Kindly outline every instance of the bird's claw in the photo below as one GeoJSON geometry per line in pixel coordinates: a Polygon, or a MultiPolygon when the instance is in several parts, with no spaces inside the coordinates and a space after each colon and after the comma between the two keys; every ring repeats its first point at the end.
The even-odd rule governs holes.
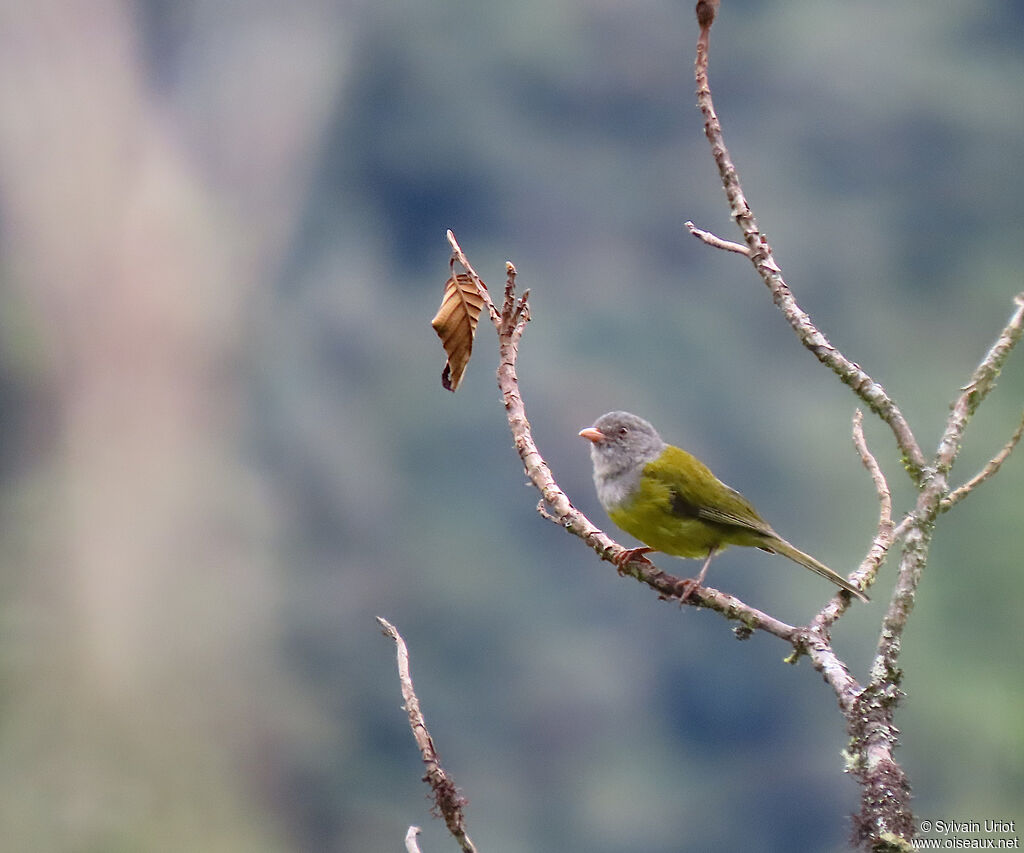
{"type": "Polygon", "coordinates": [[[696,578],[691,578],[681,582],[680,586],[679,601],[680,605],[684,604],[688,599],[692,593],[700,587],[700,579],[696,578]]]}
{"type": "Polygon", "coordinates": [[[654,565],[644,556],[654,550],[648,547],[639,547],[621,551],[612,558],[612,561],[620,575],[625,574],[625,566],[631,562],[638,562],[649,565],[654,565]]]}

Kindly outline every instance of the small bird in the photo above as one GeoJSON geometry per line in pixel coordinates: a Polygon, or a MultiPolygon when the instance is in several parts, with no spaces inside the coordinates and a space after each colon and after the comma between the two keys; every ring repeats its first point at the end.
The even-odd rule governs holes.
{"type": "Polygon", "coordinates": [[[644,542],[646,546],[625,551],[615,561],[620,568],[635,559],[646,560],[645,554],[656,551],[683,558],[706,558],[698,577],[687,586],[683,599],[702,584],[712,558],[729,545],[747,546],[784,555],[866,602],[868,597],[845,578],[779,536],[743,495],[718,480],[702,462],[682,449],[665,443],[649,422],[628,412],[614,411],[601,416],[593,426],[580,431],[579,435],[590,441],[595,485],[600,503],[617,526],[644,542]]]}

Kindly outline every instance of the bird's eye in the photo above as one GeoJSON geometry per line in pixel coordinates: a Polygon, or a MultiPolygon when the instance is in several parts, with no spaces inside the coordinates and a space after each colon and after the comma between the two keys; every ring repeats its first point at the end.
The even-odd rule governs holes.
{"type": "Polygon", "coordinates": [[[618,428],[617,432],[620,437],[625,437],[629,431],[626,427],[623,426],[618,428]]]}

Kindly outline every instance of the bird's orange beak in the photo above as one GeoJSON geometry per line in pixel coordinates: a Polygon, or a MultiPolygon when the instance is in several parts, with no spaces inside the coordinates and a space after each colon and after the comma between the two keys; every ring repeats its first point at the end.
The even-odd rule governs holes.
{"type": "Polygon", "coordinates": [[[601,431],[593,427],[589,427],[580,431],[578,435],[596,444],[604,440],[605,436],[601,431]]]}

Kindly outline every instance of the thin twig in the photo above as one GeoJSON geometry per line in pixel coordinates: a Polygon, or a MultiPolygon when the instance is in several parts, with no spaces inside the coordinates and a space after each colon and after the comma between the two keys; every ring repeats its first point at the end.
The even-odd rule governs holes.
{"type": "MultiPolygon", "coordinates": [[[[870,474],[880,506],[877,530],[867,554],[850,578],[861,589],[866,590],[870,587],[895,538],[895,529],[892,519],[892,497],[887,481],[876,459],[867,445],[863,430],[863,413],[858,409],[854,412],[852,429],[853,443],[863,464],[870,474]]],[[[837,595],[819,612],[810,626],[826,629],[848,608],[849,602],[847,597],[837,595]]]]}
{"type": "Polygon", "coordinates": [[[940,502],[939,511],[946,512],[980,485],[997,473],[1001,466],[1011,454],[1024,434],[1024,412],[1013,434],[1000,451],[985,465],[981,471],[965,483],[953,490],[940,502]]]}
{"type": "MultiPolygon", "coordinates": [[[[848,596],[836,595],[815,617],[808,627],[804,643],[788,660],[795,663],[801,653],[807,653],[812,663],[834,690],[841,710],[848,715],[863,691],[862,686],[850,674],[845,664],[835,653],[828,638],[828,629],[849,606],[848,596]]],[[[872,478],[880,504],[880,514],[877,532],[866,556],[850,579],[865,590],[873,583],[874,577],[894,539],[894,530],[891,514],[891,493],[881,468],[867,446],[863,431],[863,414],[858,408],[853,416],[853,440],[859,456],[872,478]]]]}
{"type": "Polygon", "coordinates": [[[740,254],[749,257],[750,251],[748,247],[744,245],[723,239],[708,231],[696,227],[692,221],[686,221],[685,226],[693,236],[700,240],[711,247],[740,254]]]}
{"type": "MultiPolygon", "coordinates": [[[[376,617],[385,635],[391,637],[396,646],[397,667],[405,709],[408,715],[411,729],[426,768],[424,779],[429,785],[434,796],[437,812],[444,820],[449,831],[459,844],[464,853],[476,853],[476,849],[466,832],[464,811],[465,799],[460,795],[455,785],[441,764],[439,756],[425,722],[413,685],[410,671],[408,651],[404,640],[394,625],[380,617],[376,617]]],[[[416,827],[411,827],[405,838],[408,849],[409,836],[416,827]]]]}
{"type": "Polygon", "coordinates": [[[863,430],[863,413],[857,408],[853,418],[853,441],[861,460],[871,477],[879,502],[879,518],[876,534],[866,556],[854,574],[859,586],[866,589],[873,584],[877,572],[894,540],[895,528],[892,518],[892,497],[887,481],[877,460],[868,447],[863,430]]]}
{"type": "Polygon", "coordinates": [[[915,520],[912,514],[909,513],[903,517],[900,522],[896,524],[893,533],[893,541],[895,542],[901,540],[915,520]]]}
{"type": "Polygon", "coordinates": [[[760,230],[742,189],[736,168],[731,160],[714,106],[707,73],[710,27],[709,19],[707,25],[703,23],[698,41],[695,68],[698,104],[705,119],[705,129],[733,217],[742,231],[748,251],[747,255],[772,295],[774,301],[798,336],[802,344],[827,366],[877,415],[891,428],[903,456],[906,469],[915,482],[920,482],[925,464],[925,458],[901,410],[880,385],[858,365],[848,359],[834,347],[796,302],[775,259],[770,245],[760,230]]]}
{"type": "Polygon", "coordinates": [[[936,455],[936,465],[939,473],[948,473],[959,453],[962,437],[968,423],[980,404],[991,391],[1005,361],[1024,333],[1024,292],[1014,298],[1016,308],[999,336],[975,370],[970,380],[961,390],[961,394],[954,403],[936,455]]]}

